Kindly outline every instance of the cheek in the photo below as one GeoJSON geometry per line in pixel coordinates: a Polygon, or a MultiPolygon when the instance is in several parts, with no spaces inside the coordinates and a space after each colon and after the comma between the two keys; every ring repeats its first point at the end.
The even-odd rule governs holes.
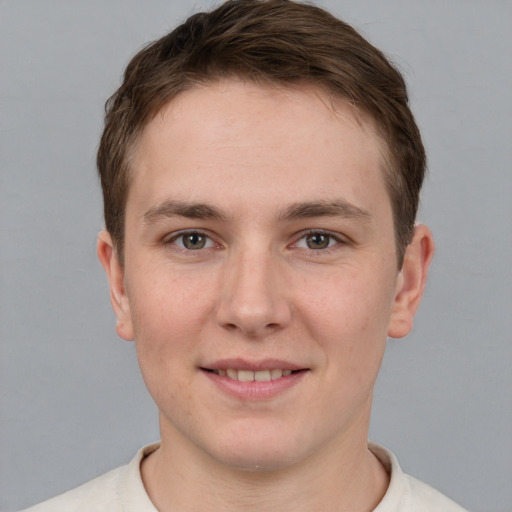
{"type": "Polygon", "coordinates": [[[392,306],[394,288],[391,283],[365,272],[352,271],[343,273],[343,275],[331,275],[328,280],[323,280],[324,286],[320,287],[315,282],[308,287],[309,293],[302,295],[302,309],[306,311],[312,327],[325,335],[327,339],[337,341],[341,344],[360,345],[366,341],[376,341],[380,338],[386,338],[388,322],[392,306]]]}
{"type": "Polygon", "coordinates": [[[188,404],[192,403],[191,384],[193,373],[189,370],[195,366],[194,349],[200,339],[201,307],[197,300],[190,301],[191,290],[181,289],[173,283],[165,282],[161,280],[153,282],[149,281],[137,288],[137,293],[131,302],[137,357],[142,375],[148,390],[160,410],[170,412],[181,417],[189,415],[188,404]]]}
{"type": "Polygon", "coordinates": [[[330,282],[326,283],[323,290],[317,289],[308,305],[307,324],[311,336],[323,349],[325,368],[325,378],[336,391],[339,403],[344,404],[353,400],[359,400],[371,391],[383,358],[386,345],[388,325],[392,302],[393,288],[390,281],[378,276],[355,271],[340,276],[331,276],[330,282]]]}
{"type": "Polygon", "coordinates": [[[209,284],[200,280],[182,279],[178,276],[173,278],[168,277],[170,272],[159,272],[159,279],[146,279],[142,278],[132,282],[129,288],[130,305],[135,336],[135,341],[140,364],[168,370],[180,361],[184,363],[190,358],[190,351],[201,339],[201,328],[205,323],[211,309],[211,299],[207,291],[211,289],[209,284]]]}

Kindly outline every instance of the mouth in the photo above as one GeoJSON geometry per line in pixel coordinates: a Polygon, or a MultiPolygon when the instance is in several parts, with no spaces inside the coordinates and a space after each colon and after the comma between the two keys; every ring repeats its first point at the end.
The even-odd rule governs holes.
{"type": "Polygon", "coordinates": [[[276,397],[287,390],[293,388],[312,370],[284,360],[268,359],[257,361],[249,361],[242,359],[236,358],[234,359],[227,359],[206,365],[199,368],[208,379],[219,389],[224,393],[238,400],[249,401],[267,401],[276,397]]]}
{"type": "Polygon", "coordinates": [[[251,371],[251,370],[230,368],[224,369],[215,369],[201,368],[205,371],[212,373],[221,377],[225,377],[230,380],[245,382],[266,382],[280,379],[305,370],[297,370],[277,368],[251,371]]]}
{"type": "Polygon", "coordinates": [[[247,401],[268,401],[297,386],[311,372],[311,368],[305,367],[289,360],[270,358],[255,360],[250,360],[243,358],[227,358],[202,365],[198,369],[222,392],[238,400],[247,401]]]}

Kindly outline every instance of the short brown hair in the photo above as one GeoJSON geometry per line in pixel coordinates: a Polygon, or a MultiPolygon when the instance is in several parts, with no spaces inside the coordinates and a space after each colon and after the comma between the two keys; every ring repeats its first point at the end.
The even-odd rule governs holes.
{"type": "Polygon", "coordinates": [[[126,68],[122,85],[106,103],[105,126],[98,152],[97,161],[103,193],[106,228],[110,232],[121,263],[123,258],[125,208],[130,184],[130,153],[143,129],[162,107],[182,91],[200,83],[205,84],[224,78],[234,77],[261,82],[284,84],[308,83],[320,87],[336,97],[345,98],[358,110],[369,114],[377,123],[386,151],[384,174],[393,212],[398,265],[402,265],[405,250],[412,238],[420,191],[426,169],[426,157],[419,131],[409,107],[406,86],[402,76],[379,50],[373,46],[349,25],[317,7],[285,0],[228,0],[213,11],[194,14],[170,33],[147,46],[134,56],[126,68]]]}

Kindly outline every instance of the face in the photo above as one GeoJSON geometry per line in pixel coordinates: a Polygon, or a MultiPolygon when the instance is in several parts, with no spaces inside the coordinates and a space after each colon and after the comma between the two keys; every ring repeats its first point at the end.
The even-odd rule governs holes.
{"type": "Polygon", "coordinates": [[[100,238],[99,253],[109,276],[120,336],[135,340],[141,370],[147,386],[160,411],[163,443],[170,438],[192,453],[232,467],[277,469],[332,452],[361,439],[366,442],[372,391],[388,335],[406,335],[425,280],[417,257],[426,243],[414,243],[401,273],[397,269],[392,213],[382,174],[381,144],[371,120],[355,117],[352,108],[340,101],[334,104],[319,91],[303,87],[281,89],[234,81],[189,89],[170,102],[148,125],[141,138],[133,165],[134,172],[126,209],[125,266],[120,268],[106,233],[100,238]]]}

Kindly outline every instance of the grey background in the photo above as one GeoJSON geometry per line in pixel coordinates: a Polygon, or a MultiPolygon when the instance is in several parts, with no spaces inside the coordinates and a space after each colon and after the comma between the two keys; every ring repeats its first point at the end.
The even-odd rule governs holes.
{"type": "MultiPolygon", "coordinates": [[[[116,339],[105,279],[95,256],[95,237],[102,225],[100,192],[94,168],[95,149],[101,129],[103,101],[112,93],[130,56],[147,41],[157,38],[189,14],[212,4],[205,2],[110,0],[76,1],[0,0],[0,327],[1,351],[0,510],[16,510],[65,490],[129,460],[140,446],[158,438],[157,414],[139,375],[132,344],[116,339]]],[[[371,438],[395,451],[406,471],[438,488],[475,512],[509,512],[512,501],[511,459],[512,253],[512,174],[511,169],[512,121],[512,2],[504,0],[399,1],[326,0],[320,3],[358,28],[398,64],[410,85],[411,100],[429,153],[430,176],[425,188],[420,219],[432,227],[438,244],[426,297],[418,315],[414,333],[406,340],[390,342],[376,392],[371,438]]]]}

